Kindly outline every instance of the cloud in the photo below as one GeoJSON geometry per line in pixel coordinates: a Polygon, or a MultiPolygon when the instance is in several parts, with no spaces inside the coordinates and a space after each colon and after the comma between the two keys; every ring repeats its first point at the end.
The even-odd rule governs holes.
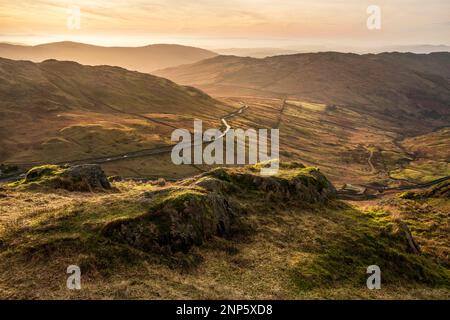
{"type": "MultiPolygon", "coordinates": [[[[245,37],[259,39],[266,37],[293,38],[300,37],[321,38],[341,37],[349,39],[368,36],[365,30],[366,8],[371,1],[355,0],[226,0],[91,0],[24,0],[18,1],[0,0],[0,29],[2,33],[36,34],[62,34],[67,32],[65,24],[67,8],[70,4],[80,6],[82,14],[82,29],[79,33],[116,35],[121,37],[147,34],[154,35],[159,34],[172,35],[182,33],[186,36],[245,37]]],[[[381,7],[385,26],[383,33],[378,39],[401,40],[405,37],[416,38],[418,42],[428,41],[447,42],[450,36],[448,17],[450,2],[441,0],[430,0],[425,4],[418,0],[401,0],[395,1],[377,0],[381,7]],[[413,34],[407,30],[415,30],[413,34]]]]}

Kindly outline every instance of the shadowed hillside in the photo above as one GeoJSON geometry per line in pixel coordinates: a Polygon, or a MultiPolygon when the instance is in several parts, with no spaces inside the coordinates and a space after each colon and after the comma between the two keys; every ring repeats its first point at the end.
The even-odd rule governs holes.
{"type": "Polygon", "coordinates": [[[73,42],[58,42],[34,46],[25,46],[5,44],[0,44],[0,57],[18,60],[28,60],[36,62],[40,62],[48,59],[52,59],[74,61],[88,65],[104,65],[119,66],[130,70],[134,70],[147,73],[157,69],[195,62],[215,56],[214,52],[198,48],[178,45],[166,44],[162,44],[150,45],[142,47],[107,47],[97,46],[73,42]]]}
{"type": "Polygon", "coordinates": [[[63,161],[104,156],[167,145],[170,141],[170,135],[174,128],[183,127],[191,128],[194,116],[212,122],[217,126],[220,116],[232,109],[215,100],[195,88],[180,86],[169,80],[146,74],[126,70],[118,67],[102,66],[84,66],[74,62],[62,62],[54,60],[48,60],[38,64],[30,62],[0,59],[0,161],[19,163],[34,161],[63,161]]]}
{"type": "Polygon", "coordinates": [[[180,86],[169,80],[147,74],[129,71],[118,67],[104,66],[90,67],[71,62],[48,60],[38,64],[25,61],[17,61],[0,58],[0,93],[3,106],[11,106],[14,110],[25,108],[29,113],[34,108],[44,111],[56,111],[71,110],[80,108],[91,111],[98,111],[113,107],[125,112],[160,112],[175,113],[181,111],[188,105],[194,110],[196,106],[205,111],[215,102],[209,96],[194,88],[180,86]]]}
{"type": "Polygon", "coordinates": [[[213,95],[223,96],[293,97],[322,103],[361,106],[389,114],[410,113],[420,117],[448,119],[450,98],[450,53],[436,53],[425,55],[390,53],[361,55],[329,52],[268,57],[264,59],[248,58],[229,56],[220,56],[205,60],[194,64],[160,70],[155,73],[183,84],[189,84],[200,88],[213,95]]]}

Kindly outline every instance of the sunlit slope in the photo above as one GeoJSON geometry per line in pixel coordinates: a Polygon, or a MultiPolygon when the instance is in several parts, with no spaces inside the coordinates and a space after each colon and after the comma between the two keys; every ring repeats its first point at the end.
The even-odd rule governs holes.
{"type": "Polygon", "coordinates": [[[375,110],[381,113],[403,115],[413,114],[419,117],[439,119],[449,118],[450,88],[450,53],[436,53],[425,55],[393,53],[359,55],[347,53],[326,52],[278,56],[261,59],[230,56],[220,56],[189,65],[181,66],[158,71],[155,73],[183,84],[189,84],[200,88],[213,95],[224,96],[293,97],[329,104],[354,105],[375,110]]]}
{"type": "Polygon", "coordinates": [[[178,85],[169,80],[116,67],[102,66],[95,67],[85,66],[72,62],[62,62],[50,60],[38,64],[30,62],[0,59],[0,161],[15,163],[35,161],[64,161],[102,156],[167,145],[170,140],[170,135],[174,128],[191,128],[193,119],[200,118],[217,126],[220,117],[231,109],[196,89],[178,85]]]}
{"type": "Polygon", "coordinates": [[[448,127],[432,132],[432,122],[409,117],[402,120],[394,116],[381,115],[361,108],[337,105],[330,105],[310,102],[297,99],[278,99],[239,97],[235,98],[223,98],[224,102],[238,107],[242,101],[249,107],[243,115],[229,121],[232,127],[251,128],[279,128],[281,159],[300,161],[320,168],[339,187],[345,184],[374,184],[378,186],[395,186],[406,183],[427,182],[450,175],[449,158],[450,143],[448,127]]]}

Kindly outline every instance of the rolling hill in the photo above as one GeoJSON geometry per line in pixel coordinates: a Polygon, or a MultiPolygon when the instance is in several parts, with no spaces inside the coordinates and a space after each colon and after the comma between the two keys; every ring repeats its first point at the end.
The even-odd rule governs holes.
{"type": "Polygon", "coordinates": [[[321,103],[360,106],[387,114],[413,114],[422,118],[449,119],[450,111],[450,53],[435,53],[424,55],[405,53],[391,53],[359,55],[355,54],[331,52],[323,52],[269,57],[264,59],[230,56],[220,56],[204,60],[193,64],[159,70],[154,73],[182,84],[190,84],[216,96],[249,96],[279,98],[290,97],[321,103]]]}
{"type": "Polygon", "coordinates": [[[118,67],[102,66],[86,66],[73,62],[65,62],[50,60],[38,63],[0,59],[0,161],[19,163],[48,161],[55,162],[111,155],[167,145],[170,141],[170,135],[174,128],[191,128],[194,117],[208,121],[216,128],[219,116],[231,111],[228,107],[195,88],[180,86],[169,80],[147,74],[129,71],[118,67]]]}
{"type": "Polygon", "coordinates": [[[105,47],[72,42],[58,42],[34,46],[26,46],[6,44],[0,44],[0,57],[18,60],[29,60],[35,62],[41,62],[48,59],[64,60],[73,61],[87,65],[104,65],[119,66],[131,70],[148,73],[157,69],[165,68],[184,64],[193,63],[217,55],[213,52],[199,48],[169,44],[158,44],[141,47],[105,47]]]}

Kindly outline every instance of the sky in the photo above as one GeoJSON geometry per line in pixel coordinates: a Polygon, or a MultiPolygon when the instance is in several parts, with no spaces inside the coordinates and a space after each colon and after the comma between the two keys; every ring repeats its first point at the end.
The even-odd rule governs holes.
{"type": "Polygon", "coordinates": [[[0,42],[27,44],[32,45],[60,41],[74,41],[109,46],[138,46],[156,43],[174,43],[209,48],[232,48],[271,47],[297,49],[324,47],[335,49],[421,44],[450,45],[450,0],[444,0],[275,0],[80,0],[76,1],[64,0],[0,0],[0,42]],[[377,5],[380,9],[380,29],[368,30],[367,23],[369,5],[377,5]],[[80,11],[80,19],[76,20],[76,6],[80,11]],[[74,21],[80,21],[78,28],[74,21]]]}

